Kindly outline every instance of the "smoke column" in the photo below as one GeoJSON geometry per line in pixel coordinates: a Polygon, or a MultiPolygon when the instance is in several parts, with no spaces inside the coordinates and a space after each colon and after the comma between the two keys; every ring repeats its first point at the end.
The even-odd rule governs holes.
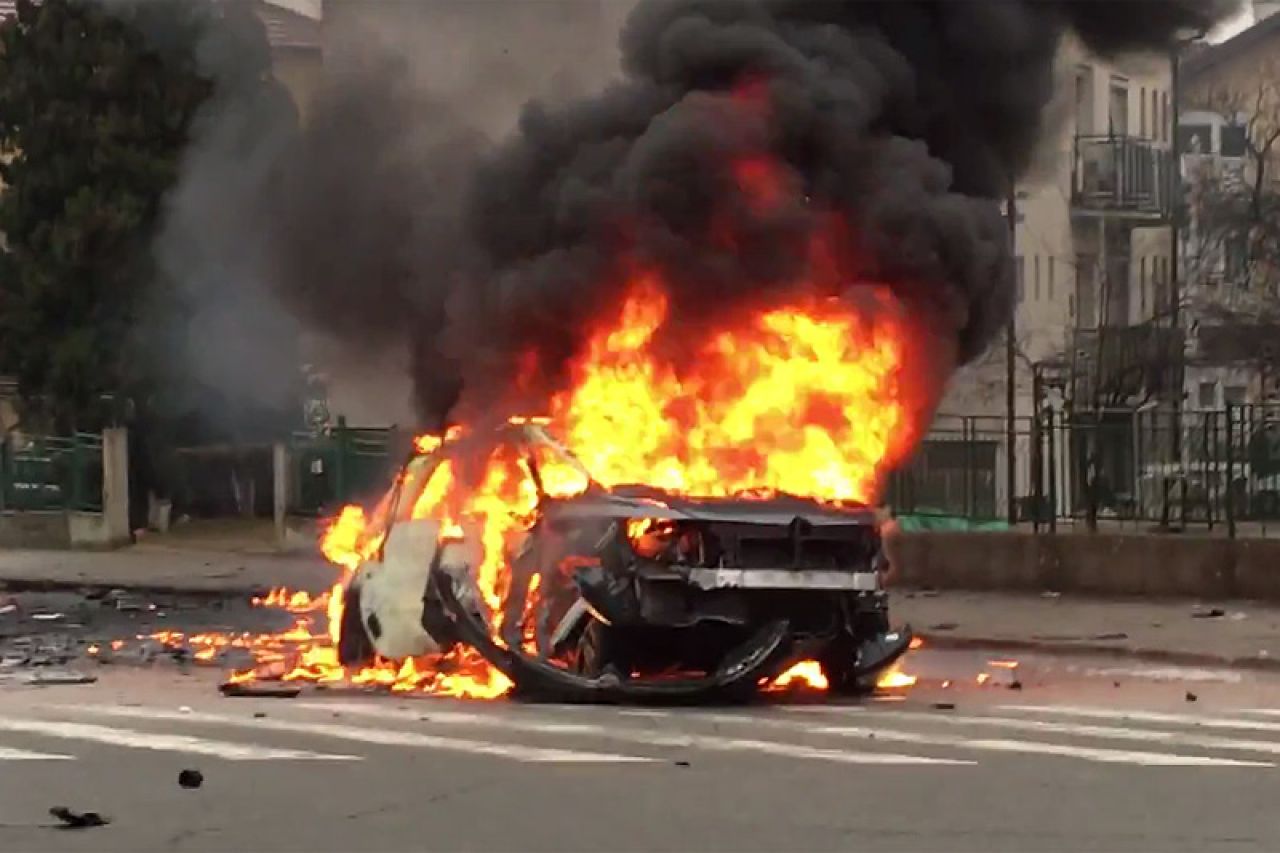
{"type": "MultiPolygon", "coordinates": [[[[526,352],[539,353],[533,396],[554,390],[594,319],[618,307],[629,270],[638,264],[661,270],[680,329],[672,345],[727,312],[782,299],[806,277],[798,241],[820,228],[820,218],[838,214],[849,237],[840,263],[847,276],[889,283],[942,343],[953,366],[980,355],[1004,323],[1012,305],[1011,265],[998,201],[1030,162],[1053,89],[1053,57],[1068,29],[1099,53],[1166,48],[1181,28],[1206,26],[1230,4],[1187,0],[924,2],[836,2],[825,0],[640,0],[619,35],[622,75],[595,94],[560,104],[529,103],[512,135],[487,150],[427,103],[415,106],[393,68],[366,66],[364,82],[347,90],[385,92],[377,110],[338,99],[321,106],[316,127],[301,139],[291,180],[296,188],[360,182],[383,248],[366,245],[332,261],[353,266],[341,276],[328,276],[300,255],[302,246],[330,242],[304,229],[277,243],[279,281],[289,302],[331,328],[338,316],[352,340],[394,336],[410,349],[419,407],[427,424],[500,404],[526,352]],[[352,163],[337,167],[338,152],[324,150],[324,115],[358,124],[372,148],[424,125],[438,128],[438,145],[415,148],[416,157],[353,174],[352,163]],[[764,157],[772,164],[772,203],[762,211],[729,166],[764,157]],[[379,220],[376,199],[393,215],[379,220]],[[726,226],[736,239],[716,241],[726,226]]],[[[478,4],[487,14],[502,15],[500,3],[478,4]]],[[[286,207],[300,195],[282,192],[286,207]]]]}

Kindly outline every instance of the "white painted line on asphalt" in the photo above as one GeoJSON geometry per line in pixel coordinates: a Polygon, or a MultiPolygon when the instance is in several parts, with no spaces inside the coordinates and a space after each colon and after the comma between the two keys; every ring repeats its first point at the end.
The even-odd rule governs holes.
{"type": "Polygon", "coordinates": [[[87,724],[40,719],[26,719],[0,716],[0,730],[25,733],[48,737],[89,741],[130,748],[180,752],[203,755],[228,760],[359,760],[356,756],[326,754],[300,750],[272,748],[258,745],[215,740],[181,735],[163,734],[87,724]]]}
{"type": "Polygon", "coordinates": [[[154,708],[111,706],[59,706],[61,710],[149,720],[178,721],[243,727],[257,730],[321,736],[386,746],[399,746],[476,754],[535,763],[625,763],[648,762],[656,760],[639,756],[526,746],[342,725],[288,721],[277,719],[258,719],[198,712],[186,713],[154,708]]]}
{"type": "MultiPolygon", "coordinates": [[[[1055,755],[1109,763],[1126,763],[1156,766],[1221,766],[1270,767],[1275,765],[1265,762],[1078,746],[1045,742],[1003,739],[974,739],[871,726],[830,726],[808,727],[794,721],[730,714],[694,714],[689,719],[701,719],[709,722],[785,729],[815,734],[855,737],[893,742],[928,744],[959,748],[1055,755]]],[[[886,718],[902,722],[917,719],[922,722],[950,722],[961,718],[910,713],[904,714],[868,711],[862,715],[869,718],[886,718]]]]}
{"type": "Polygon", "coordinates": [[[1196,726],[1206,728],[1237,729],[1280,732],[1280,722],[1273,722],[1245,719],[1222,718],[1199,715],[1134,710],[1076,706],[1051,706],[1009,705],[1000,706],[1000,710],[1043,715],[1055,715],[1172,725],[1196,726]]]}
{"type": "Polygon", "coordinates": [[[0,761],[13,760],[74,760],[74,756],[62,754],[34,752],[20,749],[0,747],[0,761]]]}
{"type": "Polygon", "coordinates": [[[873,719],[882,718],[904,723],[917,721],[923,724],[949,726],[991,726],[1017,731],[1038,732],[1103,739],[1132,740],[1160,743],[1180,747],[1221,749],[1280,754],[1280,741],[1253,740],[1190,734],[1182,732],[1042,721],[997,716],[933,715],[923,713],[891,714],[880,712],[867,712],[866,716],[873,719]]]}
{"type": "Polygon", "coordinates": [[[1104,763],[1115,763],[1151,766],[1209,766],[1274,768],[1273,763],[1219,758],[1083,747],[1062,744],[1004,739],[973,739],[958,737],[927,736],[915,733],[889,732],[879,728],[856,728],[828,727],[817,730],[824,733],[855,736],[872,736],[879,739],[917,743],[928,743],[959,748],[1060,756],[1104,763]]]}
{"type": "Polygon", "coordinates": [[[550,722],[520,719],[520,715],[427,710],[420,712],[356,703],[299,703],[290,707],[316,712],[339,711],[349,714],[417,723],[481,727],[541,734],[579,734],[626,742],[663,747],[730,752],[753,752],[795,759],[830,761],[839,763],[892,765],[900,764],[968,765],[976,762],[954,759],[940,759],[923,756],[873,752],[859,752],[761,740],[681,733],[675,734],[609,725],[550,722]]]}

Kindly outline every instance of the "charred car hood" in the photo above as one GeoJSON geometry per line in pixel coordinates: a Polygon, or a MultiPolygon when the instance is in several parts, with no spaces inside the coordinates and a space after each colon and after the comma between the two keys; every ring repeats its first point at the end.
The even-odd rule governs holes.
{"type": "Polygon", "coordinates": [[[777,495],[764,498],[734,497],[685,497],[642,486],[620,486],[607,491],[594,491],[574,497],[547,501],[543,509],[549,517],[568,520],[586,518],[607,519],[642,518],[678,520],[694,520],[717,523],[772,525],[787,526],[798,519],[815,526],[859,524],[873,526],[877,523],[874,512],[866,506],[836,506],[788,495],[777,495]]]}

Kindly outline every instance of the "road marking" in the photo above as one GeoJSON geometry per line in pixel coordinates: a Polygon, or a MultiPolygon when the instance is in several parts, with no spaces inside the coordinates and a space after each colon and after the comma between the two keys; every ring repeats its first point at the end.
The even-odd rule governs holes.
{"type": "Polygon", "coordinates": [[[191,753],[229,760],[358,760],[357,756],[326,754],[300,750],[271,748],[262,746],[179,735],[153,733],[88,724],[58,721],[0,717],[0,730],[26,733],[56,738],[91,741],[122,747],[191,753]]]}
{"type": "Polygon", "coordinates": [[[74,756],[62,754],[36,752],[19,749],[0,747],[0,761],[11,760],[74,760],[74,756]]]}
{"type": "Polygon", "coordinates": [[[1177,725],[1188,725],[1209,728],[1240,729],[1262,731],[1280,731],[1280,723],[1246,719],[1219,718],[1197,715],[1146,711],[1075,706],[1048,706],[1010,705],[1000,706],[1000,710],[1035,714],[1072,716],[1177,725]]]}
{"type": "Polygon", "coordinates": [[[354,703],[300,703],[291,707],[320,712],[337,710],[344,713],[410,722],[490,728],[539,734],[583,734],[621,741],[663,747],[717,751],[753,752],[795,759],[828,761],[855,764],[906,764],[971,765],[972,761],[890,753],[860,752],[752,739],[690,734],[673,734],[609,725],[547,722],[517,719],[518,715],[505,715],[429,710],[425,708],[420,712],[354,703]]]}
{"type": "Polygon", "coordinates": [[[402,746],[477,754],[534,763],[626,763],[649,762],[656,760],[648,757],[507,744],[342,725],[245,718],[235,716],[197,712],[183,713],[153,708],[110,706],[58,706],[61,710],[149,720],[180,721],[244,727],[256,730],[315,735],[387,746],[402,746]]]}
{"type": "Polygon", "coordinates": [[[921,713],[896,714],[868,711],[865,716],[875,718],[879,717],[901,721],[908,720],[955,726],[992,726],[1020,731],[1040,732],[1106,739],[1145,741],[1198,748],[1237,750],[1280,754],[1280,742],[1207,736],[1155,730],[1019,719],[1010,717],[983,716],[929,715],[921,713]]]}
{"type": "MultiPolygon", "coordinates": [[[[1068,745],[1045,742],[1004,739],[976,739],[938,735],[873,726],[825,726],[800,728],[794,721],[728,714],[697,714],[696,718],[710,722],[783,728],[794,731],[906,743],[938,745],[958,748],[1054,755],[1107,763],[1123,763],[1156,766],[1216,766],[1273,767],[1271,763],[1254,761],[1068,745]]],[[[864,715],[870,718],[880,717],[900,720],[918,716],[923,721],[949,722],[960,718],[867,711],[864,715]]],[[[1270,744],[1276,751],[1280,752],[1280,744],[1270,744]]]]}
{"type": "Polygon", "coordinates": [[[1267,716],[1280,716],[1280,709],[1266,708],[1267,709],[1258,708],[1253,709],[1242,709],[1239,713],[1267,716]]]}

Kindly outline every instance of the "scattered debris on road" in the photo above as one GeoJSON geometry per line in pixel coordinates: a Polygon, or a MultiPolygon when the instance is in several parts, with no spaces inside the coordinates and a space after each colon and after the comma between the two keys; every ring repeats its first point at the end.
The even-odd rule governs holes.
{"type": "Polygon", "coordinates": [[[56,806],[49,809],[51,815],[61,821],[65,828],[72,829],[79,829],[105,826],[111,823],[110,819],[92,811],[77,813],[64,806],[56,806]]]}
{"type": "Polygon", "coordinates": [[[32,672],[26,679],[29,684],[37,686],[59,686],[93,684],[97,681],[97,676],[70,670],[40,668],[32,672]]]}
{"type": "Polygon", "coordinates": [[[955,710],[956,706],[954,702],[934,702],[931,707],[935,710],[955,710]]]}
{"type": "Polygon", "coordinates": [[[1185,695],[1185,701],[1190,702],[1197,702],[1198,698],[1197,694],[1187,691],[1185,695]]]}
{"type": "Polygon", "coordinates": [[[204,779],[203,775],[200,771],[191,769],[184,769],[179,773],[178,780],[178,785],[184,789],[196,789],[202,786],[204,779]]]}
{"type": "Polygon", "coordinates": [[[302,687],[293,685],[268,682],[225,682],[218,688],[224,696],[232,698],[296,698],[302,691],[302,687]]]}
{"type": "Polygon", "coordinates": [[[1192,618],[1208,619],[1211,618],[1219,618],[1225,615],[1224,609],[1213,607],[1215,608],[1195,608],[1191,614],[1192,618]]]}

